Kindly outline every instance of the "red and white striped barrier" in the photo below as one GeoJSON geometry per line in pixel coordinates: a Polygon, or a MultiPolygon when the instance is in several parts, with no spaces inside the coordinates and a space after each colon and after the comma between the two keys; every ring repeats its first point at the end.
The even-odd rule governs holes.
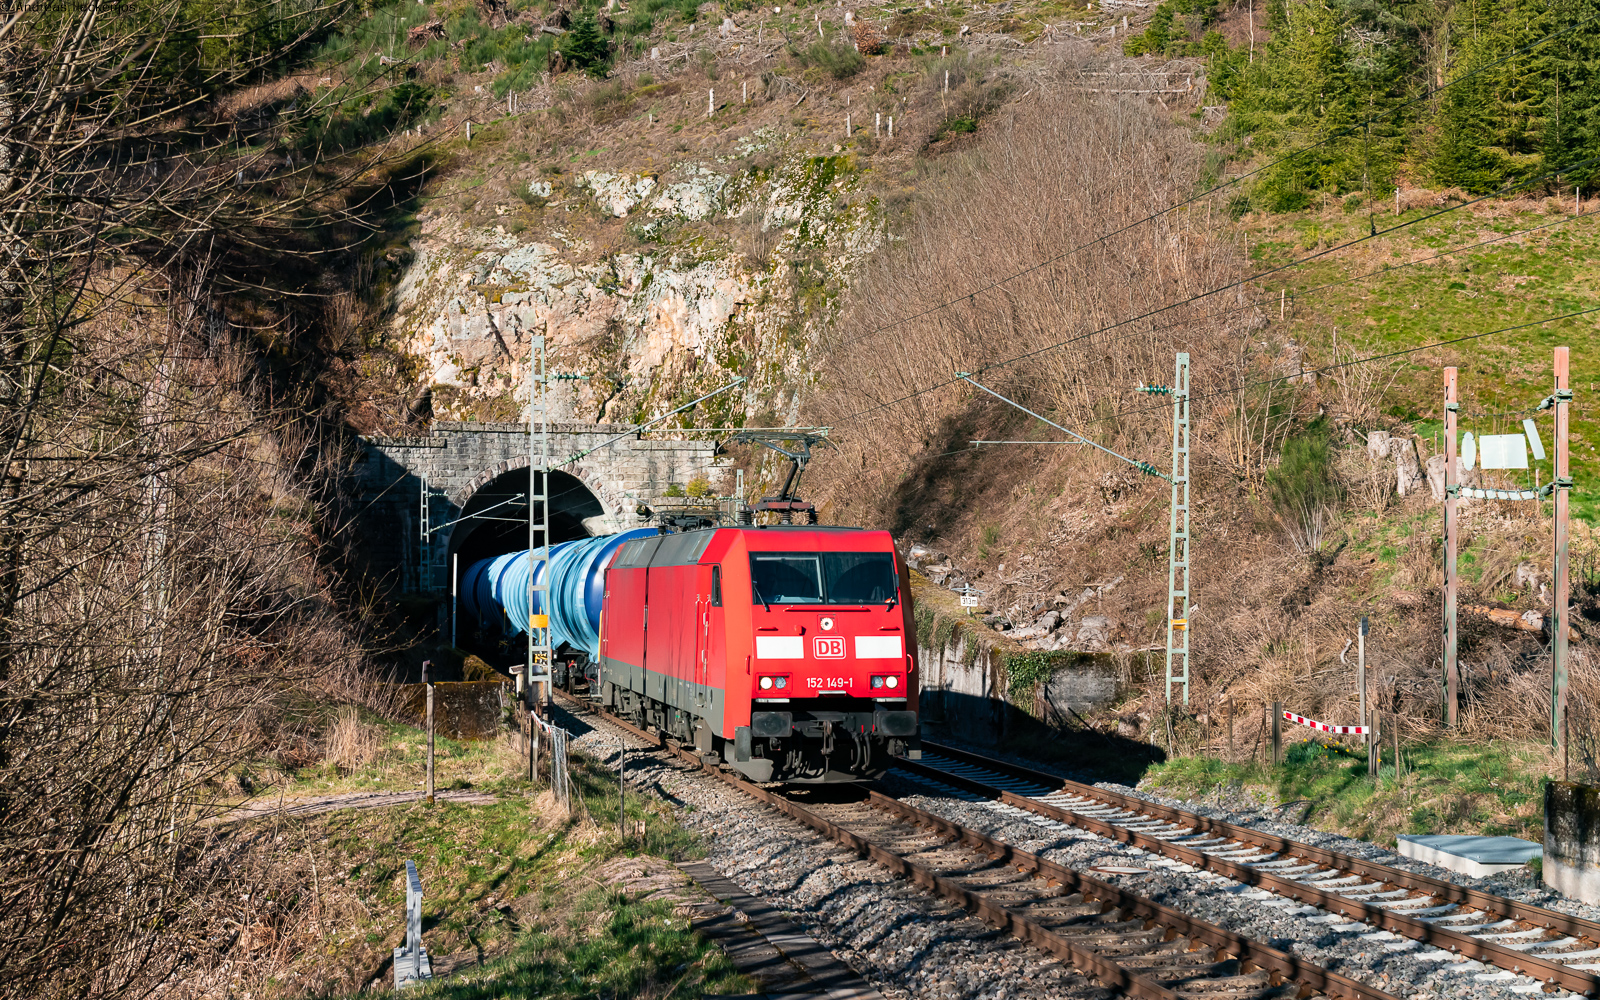
{"type": "Polygon", "coordinates": [[[1352,726],[1338,726],[1330,725],[1295,714],[1285,709],[1281,714],[1286,721],[1302,725],[1315,730],[1332,734],[1347,735],[1368,735],[1374,731],[1374,727],[1352,726]]]}

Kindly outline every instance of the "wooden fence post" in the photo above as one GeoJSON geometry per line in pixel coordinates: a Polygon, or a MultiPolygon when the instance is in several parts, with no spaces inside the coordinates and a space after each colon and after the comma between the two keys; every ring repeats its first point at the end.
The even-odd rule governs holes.
{"type": "Polygon", "coordinates": [[[431,805],[435,800],[435,734],[434,711],[434,685],[426,675],[428,663],[424,663],[424,672],[426,710],[425,708],[427,739],[426,774],[426,784],[425,801],[431,805]]]}
{"type": "Polygon", "coordinates": [[[1228,762],[1233,763],[1235,759],[1234,728],[1234,699],[1230,696],[1227,701],[1227,744],[1228,762]]]}

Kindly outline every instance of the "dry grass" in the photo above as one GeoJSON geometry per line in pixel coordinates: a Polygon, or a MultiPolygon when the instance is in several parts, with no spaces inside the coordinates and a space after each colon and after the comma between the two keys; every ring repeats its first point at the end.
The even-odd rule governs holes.
{"type": "Polygon", "coordinates": [[[375,727],[366,725],[361,721],[359,710],[353,706],[345,706],[340,709],[336,720],[327,735],[325,759],[333,763],[344,773],[360,769],[376,758],[379,753],[383,732],[375,727]]]}
{"type": "MultiPolygon", "coordinates": [[[[865,270],[822,357],[823,383],[804,422],[832,426],[842,454],[814,467],[808,484],[830,522],[887,525],[903,538],[949,551],[992,606],[1026,615],[1053,594],[1123,577],[1100,609],[1116,619],[1114,642],[1133,648],[1161,647],[1165,634],[1167,484],[1081,445],[970,449],[972,439],[1062,440],[1065,436],[953,378],[959,371],[1100,443],[1165,470],[1170,452],[1170,404],[1133,393],[1139,383],[1169,384],[1175,350],[1191,353],[1194,413],[1196,673],[1190,712],[1177,726],[1181,747],[1218,749],[1227,700],[1236,704],[1239,753],[1263,740],[1261,705],[1273,701],[1331,723],[1356,720],[1354,628],[1364,614],[1374,623],[1368,649],[1372,709],[1396,718],[1409,741],[1438,736],[1440,564],[1438,511],[1428,494],[1394,497],[1394,459],[1370,463],[1357,430],[1404,430],[1383,413],[1397,369],[1376,362],[1246,390],[1223,390],[1356,355],[1344,344],[1312,362],[1234,282],[1245,261],[1225,213],[1202,202],[1146,222],[1151,209],[1182,202],[1197,184],[1203,151],[1157,107],[1045,85],[1033,99],[1007,110],[965,155],[949,158],[900,234],[865,270]],[[1263,488],[1284,441],[1321,414],[1331,431],[1342,499],[1328,508],[1326,540],[1307,554],[1290,545],[1263,488]],[[1219,287],[1230,290],[1173,307],[1190,296],[1219,287]]],[[[1462,617],[1463,739],[1533,741],[1548,729],[1548,657],[1537,638],[1462,617]]],[[[1539,589],[1516,581],[1518,564],[1548,548],[1548,521],[1508,503],[1463,505],[1463,602],[1539,606],[1539,589]]],[[[1600,704],[1586,651],[1574,653],[1575,748],[1587,704],[1600,704]]],[[[1154,738],[1158,698],[1147,688],[1117,708],[1154,738]]],[[[1586,535],[1573,543],[1577,559],[1600,548],[1586,535]]]]}

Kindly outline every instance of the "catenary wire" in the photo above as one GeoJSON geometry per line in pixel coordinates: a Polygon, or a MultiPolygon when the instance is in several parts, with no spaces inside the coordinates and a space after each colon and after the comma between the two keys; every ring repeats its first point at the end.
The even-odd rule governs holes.
{"type": "MultiPolygon", "coordinates": [[[[1444,250],[1429,256],[1383,267],[1319,285],[1296,289],[1284,289],[1293,298],[1308,297],[1333,288],[1396,272],[1509,240],[1561,226],[1571,222],[1584,220],[1600,214],[1600,210],[1593,210],[1574,215],[1566,216],[1553,222],[1500,234],[1488,239],[1444,250]]],[[[1236,306],[1229,307],[1225,312],[1238,313],[1270,304],[1273,297],[1268,293],[1236,306]]],[[[1180,320],[1147,328],[1152,332],[1163,332],[1186,325],[1187,321],[1180,320]]],[[[1125,382],[1114,385],[1084,381],[1073,381],[1073,385],[1126,389],[1125,382]]],[[[1089,423],[1109,418],[1096,418],[1089,423]]]]}
{"type": "MultiPolygon", "coordinates": [[[[1195,294],[1187,298],[1152,309],[1105,326],[1101,326],[1069,338],[1032,350],[1028,350],[1012,357],[982,366],[977,370],[970,373],[974,376],[1019,362],[1028,358],[1065,347],[1070,344],[1092,338],[1100,334],[1121,328],[1151,317],[1162,314],[1194,302],[1244,286],[1275,274],[1298,267],[1342,250],[1349,250],[1350,246],[1357,246],[1401,229],[1405,229],[1416,224],[1438,218],[1478,203],[1508,194],[1514,190],[1544,181],[1560,174],[1600,161],[1600,157],[1590,157],[1575,163],[1567,163],[1559,168],[1534,177],[1513,182],[1489,194],[1482,195],[1446,208],[1404,222],[1355,239],[1319,251],[1304,258],[1299,258],[1276,267],[1270,267],[1232,282],[1195,294]]],[[[866,410],[860,410],[840,418],[840,422],[847,422],[887,408],[935,390],[956,384],[963,379],[950,378],[940,382],[934,382],[933,386],[927,386],[896,398],[873,406],[867,406],[866,410]]]]}
{"type": "MultiPolygon", "coordinates": [[[[1591,210],[1537,226],[1496,235],[1492,238],[1440,251],[1430,256],[1390,265],[1322,284],[1298,289],[1285,289],[1291,298],[1310,297],[1326,290],[1393,273],[1412,267],[1437,261],[1452,256],[1561,226],[1571,222],[1585,220],[1600,214],[1600,210],[1591,210]]],[[[1270,294],[1264,294],[1240,305],[1229,307],[1225,312],[1238,313],[1270,304],[1273,298],[1270,294]]],[[[1187,325],[1187,321],[1180,320],[1147,328],[1152,332],[1163,332],[1187,325]]],[[[1073,385],[1126,389],[1126,383],[1119,383],[1114,386],[1084,381],[1073,381],[1073,385]]],[[[1473,417],[1509,416],[1514,414],[1479,414],[1472,410],[1473,417]]],[[[1089,424],[1112,418],[1090,418],[1089,424]]]]}
{"type": "MultiPolygon", "coordinates": [[[[1290,380],[1337,370],[1342,368],[1400,357],[1500,334],[1546,325],[1564,320],[1600,313],[1600,305],[1539,319],[1398,350],[1349,360],[1246,383],[1188,397],[1191,403],[1290,380]]],[[[1172,403],[1161,403],[1129,408],[1089,422],[1099,423],[1138,413],[1169,409],[1172,403]]]]}

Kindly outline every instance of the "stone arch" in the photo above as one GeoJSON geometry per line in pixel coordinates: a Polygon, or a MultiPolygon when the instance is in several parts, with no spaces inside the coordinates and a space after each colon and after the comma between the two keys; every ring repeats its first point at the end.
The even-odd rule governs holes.
{"type": "MultiPolygon", "coordinates": [[[[497,505],[511,501],[514,494],[528,490],[526,458],[512,458],[492,463],[472,478],[467,486],[450,495],[454,524],[438,533],[441,557],[453,561],[458,557],[461,571],[476,560],[523,549],[527,545],[525,500],[495,512],[497,505]],[[502,517],[519,520],[518,524],[507,523],[502,517]],[[471,515],[482,514],[483,520],[471,515]]],[[[593,470],[565,467],[552,471],[550,507],[551,543],[557,543],[590,534],[604,534],[617,529],[614,504],[609,504],[597,487],[593,470]],[[604,518],[598,524],[591,519],[604,518]]]]}
{"type": "MultiPolygon", "coordinates": [[[[505,459],[492,464],[472,478],[467,485],[455,491],[447,498],[455,511],[463,510],[475,494],[508,472],[530,468],[526,456],[505,459]]],[[[584,485],[600,504],[606,516],[615,519],[621,511],[625,498],[617,496],[598,481],[599,470],[582,463],[573,463],[554,470],[571,476],[584,485]]]]}

